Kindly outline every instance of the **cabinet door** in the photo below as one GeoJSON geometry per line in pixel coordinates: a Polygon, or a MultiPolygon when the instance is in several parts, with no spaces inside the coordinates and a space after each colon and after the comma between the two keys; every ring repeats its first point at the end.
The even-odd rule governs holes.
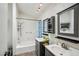
{"type": "Polygon", "coordinates": [[[45,47],[43,46],[43,42],[40,42],[40,56],[45,56],[45,47]]]}
{"type": "Polygon", "coordinates": [[[45,56],[45,47],[43,46],[43,42],[38,42],[36,39],[36,48],[35,46],[36,51],[35,51],[37,56],[45,56]]]}
{"type": "Polygon", "coordinates": [[[39,54],[39,42],[37,40],[35,43],[35,50],[37,57],[39,54]]]}
{"type": "Polygon", "coordinates": [[[45,56],[55,56],[55,55],[45,48],[45,56]]]}

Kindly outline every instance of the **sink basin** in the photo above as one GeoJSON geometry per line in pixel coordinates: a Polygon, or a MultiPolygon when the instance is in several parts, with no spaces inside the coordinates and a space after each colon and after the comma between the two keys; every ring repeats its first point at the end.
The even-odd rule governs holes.
{"type": "Polygon", "coordinates": [[[58,53],[58,55],[64,55],[68,55],[68,50],[61,47],[62,46],[55,46],[57,45],[53,46],[52,45],[51,50],[55,52],[53,53],[58,53]],[[64,54],[64,53],[65,53],[66,54],[64,54]]]}

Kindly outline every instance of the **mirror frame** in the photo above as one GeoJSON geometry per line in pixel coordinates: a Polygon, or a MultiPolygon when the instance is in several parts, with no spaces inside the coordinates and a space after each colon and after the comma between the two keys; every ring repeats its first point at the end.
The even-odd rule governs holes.
{"type": "Polygon", "coordinates": [[[79,35],[79,30],[78,32],[79,26],[78,27],[79,23],[78,25],[79,22],[79,16],[78,18],[79,12],[79,4],[78,3],[74,5],[58,13],[57,12],[58,18],[58,35],[70,36],[73,37],[71,36],[76,37],[78,37],[79,35]],[[73,34],[69,33],[61,33],[60,30],[60,14],[64,13],[62,12],[67,12],[68,10],[72,10],[70,9],[74,9],[74,33],[73,34]]]}

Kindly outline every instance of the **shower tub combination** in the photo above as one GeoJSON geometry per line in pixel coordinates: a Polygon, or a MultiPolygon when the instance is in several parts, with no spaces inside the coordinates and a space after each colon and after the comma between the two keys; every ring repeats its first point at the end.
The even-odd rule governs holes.
{"type": "Polygon", "coordinates": [[[35,51],[35,44],[33,43],[31,44],[26,44],[28,45],[23,44],[25,45],[20,44],[19,43],[16,47],[16,54],[19,54],[28,52],[35,51]]]}
{"type": "Polygon", "coordinates": [[[19,25],[18,26],[18,30],[19,28],[18,32],[18,36],[16,50],[16,54],[24,53],[28,52],[35,51],[35,44],[36,30],[36,21],[33,21],[29,20],[31,21],[27,20],[18,20],[19,25]],[[29,26],[28,27],[28,25],[29,25],[29,26]]]}
{"type": "Polygon", "coordinates": [[[27,38],[25,39],[24,37],[20,37],[20,38],[21,39],[17,40],[16,53],[17,54],[25,53],[35,51],[35,38],[30,39],[32,38],[27,38]]]}

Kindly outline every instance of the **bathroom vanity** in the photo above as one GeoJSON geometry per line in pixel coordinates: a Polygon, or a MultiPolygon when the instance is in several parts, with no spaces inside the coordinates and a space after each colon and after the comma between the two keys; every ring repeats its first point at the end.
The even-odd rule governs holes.
{"type": "Polygon", "coordinates": [[[43,38],[36,38],[35,42],[36,40],[36,55],[39,56],[79,56],[79,50],[71,47],[67,47],[69,48],[67,49],[61,46],[64,46],[61,44],[56,45],[58,44],[51,44],[47,45],[43,43],[45,43],[43,38]]]}

